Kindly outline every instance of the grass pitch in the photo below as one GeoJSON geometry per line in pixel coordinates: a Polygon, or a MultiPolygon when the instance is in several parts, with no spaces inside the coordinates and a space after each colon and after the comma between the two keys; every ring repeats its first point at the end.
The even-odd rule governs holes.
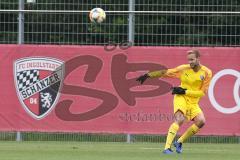
{"type": "Polygon", "coordinates": [[[184,152],[181,154],[177,154],[176,152],[172,155],[166,155],[162,154],[162,151],[164,144],[150,143],[133,143],[129,144],[125,143],[119,143],[115,142],[111,143],[87,142],[10,142],[2,141],[0,144],[0,160],[66,160],[216,160],[235,160],[239,159],[240,155],[239,148],[240,150],[240,144],[214,144],[202,143],[198,144],[194,143],[188,143],[184,144],[184,152]]]}

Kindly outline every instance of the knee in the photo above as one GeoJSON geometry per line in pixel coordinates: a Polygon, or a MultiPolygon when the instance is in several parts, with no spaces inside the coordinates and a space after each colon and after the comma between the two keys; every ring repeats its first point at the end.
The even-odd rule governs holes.
{"type": "Polygon", "coordinates": [[[196,123],[196,125],[200,128],[201,128],[205,125],[206,121],[205,119],[199,119],[196,123]]]}
{"type": "Polygon", "coordinates": [[[175,120],[175,124],[176,122],[180,127],[184,122],[184,120],[175,120]]]}
{"type": "Polygon", "coordinates": [[[175,117],[175,123],[176,123],[180,126],[184,123],[185,119],[184,115],[180,112],[177,112],[174,117],[175,117]]]}

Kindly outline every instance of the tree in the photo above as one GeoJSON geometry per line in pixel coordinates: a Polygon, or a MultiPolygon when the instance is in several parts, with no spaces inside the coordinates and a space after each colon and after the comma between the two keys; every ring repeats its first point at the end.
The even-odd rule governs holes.
{"type": "MultiPolygon", "coordinates": [[[[163,14],[155,14],[157,13],[147,14],[140,13],[135,15],[135,45],[149,45],[190,46],[194,45],[201,46],[239,46],[240,38],[240,16],[237,14],[173,14],[169,13],[163,14]]],[[[30,44],[34,43],[49,44],[104,44],[112,41],[119,43],[128,39],[128,13],[121,14],[117,13],[107,13],[107,19],[105,23],[99,24],[91,24],[88,18],[88,13],[25,13],[25,42],[30,44]]],[[[135,0],[135,7],[136,11],[221,11],[240,11],[240,0],[221,1],[215,0],[203,0],[199,1],[185,0],[135,0]]],[[[25,4],[25,9],[32,10],[89,10],[95,7],[100,7],[108,11],[128,11],[128,0],[102,0],[100,4],[98,0],[86,1],[72,0],[71,2],[66,0],[38,0],[36,5],[25,4]]],[[[16,43],[17,31],[17,14],[9,13],[0,13],[0,43],[16,43]]],[[[7,0],[1,0],[0,9],[18,9],[18,0],[11,0],[15,3],[11,3],[7,0]]]]}

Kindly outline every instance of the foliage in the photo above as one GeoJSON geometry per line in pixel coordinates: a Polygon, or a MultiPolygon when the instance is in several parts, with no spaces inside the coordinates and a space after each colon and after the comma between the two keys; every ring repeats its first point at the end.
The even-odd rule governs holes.
{"type": "MultiPolygon", "coordinates": [[[[152,45],[157,46],[161,45],[178,46],[187,46],[191,45],[204,46],[239,46],[240,40],[240,16],[236,14],[168,14],[161,13],[145,14],[140,13],[135,15],[135,45],[152,45]]],[[[110,41],[119,43],[128,40],[128,13],[121,14],[117,13],[107,13],[107,20],[105,23],[96,25],[90,23],[88,17],[88,13],[25,13],[25,43],[46,44],[104,44],[110,41]]],[[[222,1],[216,0],[203,0],[199,1],[185,0],[135,0],[135,11],[210,11],[240,11],[240,0],[235,0],[222,1]]],[[[30,10],[75,10],[79,11],[84,10],[89,10],[95,7],[100,7],[107,11],[128,11],[128,0],[103,0],[100,4],[98,0],[87,1],[71,0],[71,2],[64,0],[37,0],[37,4],[29,4],[25,3],[25,9],[30,10]]],[[[0,13],[0,43],[17,43],[18,24],[17,13],[0,13]]],[[[1,0],[0,5],[0,9],[18,9],[18,0],[1,0]]]]}

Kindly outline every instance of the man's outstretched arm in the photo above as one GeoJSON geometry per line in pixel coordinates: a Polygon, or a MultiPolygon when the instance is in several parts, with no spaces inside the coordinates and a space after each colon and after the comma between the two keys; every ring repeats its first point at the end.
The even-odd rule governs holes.
{"type": "Polygon", "coordinates": [[[175,68],[170,69],[166,69],[155,71],[150,72],[145,74],[141,76],[136,79],[138,81],[142,84],[143,84],[146,79],[151,78],[167,77],[172,78],[180,78],[181,71],[187,68],[189,68],[189,65],[181,65],[175,68]]]}
{"type": "Polygon", "coordinates": [[[143,75],[142,75],[135,80],[138,81],[142,84],[145,82],[143,81],[145,81],[149,78],[156,78],[161,77],[168,71],[166,70],[158,70],[160,71],[155,71],[147,73],[143,75]]]}

